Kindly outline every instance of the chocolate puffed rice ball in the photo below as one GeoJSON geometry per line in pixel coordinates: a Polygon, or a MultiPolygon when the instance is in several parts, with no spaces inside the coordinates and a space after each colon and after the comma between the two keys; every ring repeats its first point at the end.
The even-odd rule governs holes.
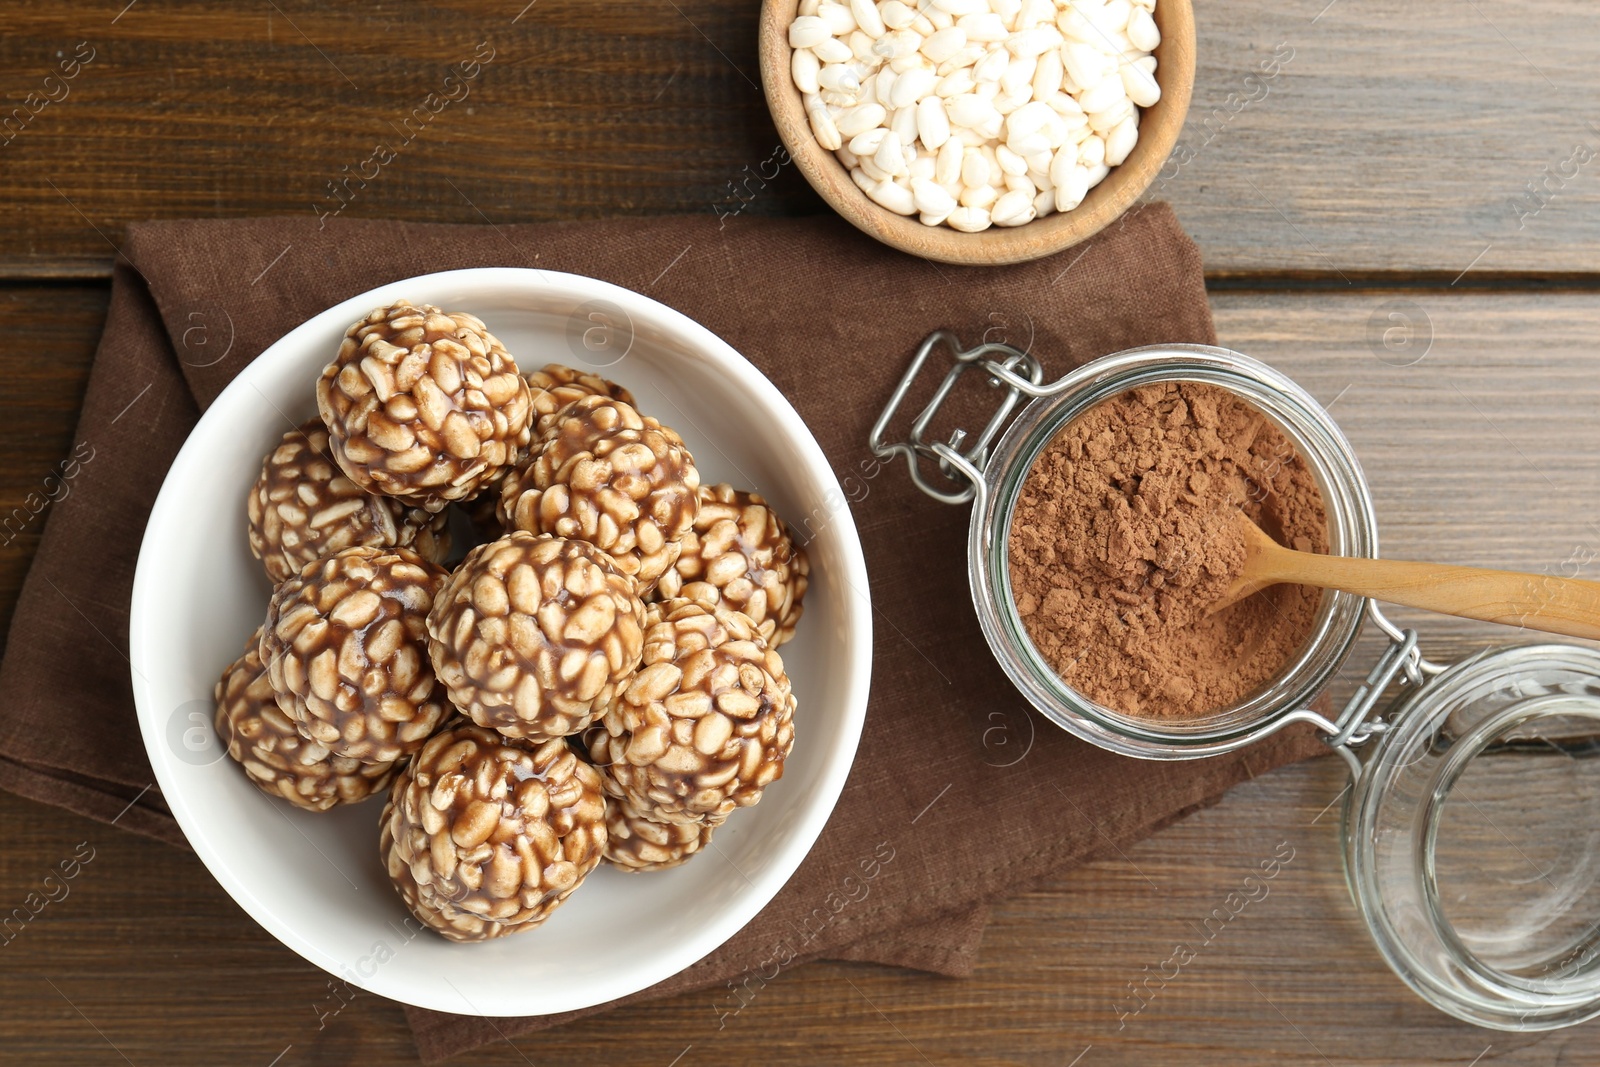
{"type": "Polygon", "coordinates": [[[640,415],[630,404],[605,396],[587,396],[542,419],[527,462],[503,484],[499,514],[509,528],[584,540],[610,554],[620,571],[636,580],[646,593],[677,558],[680,538],[692,527],[698,508],[699,475],[692,456],[677,433],[650,417],[640,415]]]}
{"type": "Polygon", "coordinates": [[[363,488],[436,512],[452,501],[469,499],[509,468],[531,435],[531,399],[513,358],[477,317],[462,313],[446,313],[431,305],[402,302],[376,310],[350,327],[334,360],[324,369],[317,385],[318,409],[329,431],[333,456],[348,476],[363,488]]]}
{"type": "Polygon", "coordinates": [[[319,417],[285,433],[280,443],[265,457],[260,474],[247,499],[248,542],[273,583],[281,583],[307,564],[354,545],[411,548],[424,558],[437,563],[447,555],[450,543],[444,513],[434,514],[367,491],[350,480],[332,459],[327,429],[319,417]]]}
{"type": "MultiPolygon", "coordinates": [[[[624,387],[605,378],[560,364],[552,363],[537,371],[524,375],[529,391],[533,409],[532,424],[536,431],[540,421],[574,401],[590,395],[609,397],[633,405],[633,395],[624,387]]],[[[513,467],[466,505],[468,515],[481,540],[494,540],[511,531],[498,514],[499,501],[507,480],[515,478],[519,468],[528,457],[519,453],[513,467]]]]}
{"type": "Polygon", "coordinates": [[[699,823],[663,823],[648,819],[638,813],[628,801],[612,798],[607,805],[607,841],[604,856],[607,863],[629,873],[663,870],[681,865],[709,844],[715,826],[699,823]]]}
{"type": "Polygon", "coordinates": [[[459,721],[429,740],[395,781],[382,819],[385,866],[401,895],[419,919],[453,940],[481,940],[512,928],[527,929],[545,920],[600,862],[606,845],[606,805],[598,773],[558,738],[535,747],[508,740],[492,731],[459,721]],[[473,930],[474,920],[486,925],[473,930]]]}
{"type": "Polygon", "coordinates": [[[367,763],[334,755],[324,746],[301,736],[292,721],[278,708],[274,690],[259,655],[260,628],[252,636],[244,655],[227,668],[215,689],[215,730],[231,758],[241,766],[248,778],[264,792],[307,810],[324,811],[337,804],[361,801],[388,786],[397,768],[397,763],[367,763]]]}
{"type": "MultiPolygon", "coordinates": [[[[391,881],[408,911],[424,925],[450,940],[463,943],[486,941],[514,934],[532,927],[528,924],[509,924],[492,921],[456,908],[447,901],[434,901],[432,897],[425,898],[420,888],[402,865],[400,871],[390,870],[391,881]]],[[[387,866],[393,853],[393,837],[386,809],[380,832],[380,853],[387,866]]]]}
{"type": "Polygon", "coordinates": [[[449,707],[437,687],[426,649],[426,617],[446,572],[407,549],[349,548],[303,569],[274,590],[259,648],[281,707],[302,735],[326,746],[337,755],[372,762],[394,761],[418,749],[445,718],[449,707]]]}
{"type": "Polygon", "coordinates": [[[617,572],[609,556],[586,542],[520,532],[473,549],[441,588],[427,621],[428,647],[433,666],[454,704],[476,723],[511,737],[542,741],[579,732],[599,717],[617,684],[632,675],[642,656],[644,608],[632,581],[617,572]]]}
{"type": "Polygon", "coordinates": [[[779,777],[794,740],[793,714],[796,704],[780,656],[767,645],[750,619],[739,612],[708,608],[694,601],[679,599],[648,606],[643,664],[629,684],[619,689],[598,725],[585,735],[585,744],[610,796],[628,801],[641,816],[659,822],[717,825],[735,808],[757,804],[766,786],[779,777]]]}
{"type": "Polygon", "coordinates": [[[680,558],[659,580],[656,595],[663,600],[684,596],[710,607],[724,606],[748,615],[768,643],[777,648],[792,638],[803,609],[802,601],[808,585],[809,565],[805,551],[795,545],[786,525],[760,494],[738,491],[726,483],[699,488],[699,510],[692,529],[683,537],[680,558]]]}
{"type": "Polygon", "coordinates": [[[611,398],[633,406],[637,406],[633,396],[626,388],[601,376],[557,363],[549,363],[539,370],[524,375],[533,405],[535,431],[543,418],[555,413],[568,404],[591,395],[611,398]]]}

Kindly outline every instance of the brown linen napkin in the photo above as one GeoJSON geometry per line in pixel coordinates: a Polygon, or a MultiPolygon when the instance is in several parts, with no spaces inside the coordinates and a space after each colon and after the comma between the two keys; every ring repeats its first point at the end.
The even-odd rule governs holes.
{"type": "MultiPolygon", "coordinates": [[[[1305,732],[1276,737],[1236,755],[1178,765],[1124,759],[1077,742],[1028,711],[987,651],[970,604],[965,568],[966,509],[938,505],[913,489],[901,466],[875,463],[866,434],[919,341],[934,328],[1031,347],[1053,376],[1092,356],[1150,342],[1214,342],[1197,251],[1164,204],[1136,211],[1091,242],[1051,259],[1004,269],[955,268],[908,257],[877,244],[832,217],[788,220],[681,218],[497,227],[287,219],[148,223],[131,226],[77,436],[85,455],[71,494],[57,504],[20,599],[0,675],[0,786],[180,844],[182,839],[152,783],[133,715],[126,657],[128,599],[142,526],[166,469],[201,411],[241,367],[296,323],[360,291],[409,275],[469,266],[520,266],[583,273],[638,290],[697,319],[758,365],[799,410],[843,481],[865,546],[875,612],[874,674],[869,718],[851,779],[817,847],[782,892],[738,936],[687,970],[627,1001],[707,987],[708,1022],[737,1013],[736,985],[765,981],[793,963],[820,957],[871,960],[958,974],[971,970],[987,901],[1016,892],[1082,860],[1139,838],[1220,797],[1232,784],[1320,749],[1305,732]]],[[[410,1010],[420,1050],[429,1060],[604,1009],[497,1021],[410,1010]]]]}

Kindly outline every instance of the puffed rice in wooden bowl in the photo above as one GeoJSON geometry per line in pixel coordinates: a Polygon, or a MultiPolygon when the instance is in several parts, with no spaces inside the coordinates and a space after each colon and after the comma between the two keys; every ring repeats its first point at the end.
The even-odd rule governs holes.
{"type": "MultiPolygon", "coordinates": [[[[198,855],[221,884],[264,928],[303,956],[350,984],[408,1004],[462,1014],[518,1017],[574,1010],[626,996],[682,971],[730,937],[771,900],[814,845],[846,780],[864,721],[871,646],[871,614],[864,560],[843,492],[813,437],[781,394],[729,345],[676,312],[628,290],[558,272],[497,268],[447,272],[396,282],[345,301],[297,326],[241,371],[201,418],[167,475],[141,547],[130,617],[130,660],[139,721],[158,787],[198,855]],[[547,363],[567,366],[627,389],[639,411],[678,431],[708,485],[726,484],[762,496],[802,539],[808,570],[802,618],[780,655],[796,699],[793,747],[757,806],[737,809],[716,827],[713,846],[706,828],[619,824],[619,846],[543,921],[504,937],[477,927],[469,902],[433,893],[416,906],[480,941],[465,944],[442,937],[408,910],[387,863],[404,860],[415,874],[418,855],[380,851],[382,796],[360,797],[389,779],[408,782],[413,751],[389,768],[333,767],[367,777],[361,788],[325,789],[300,766],[309,750],[286,735],[294,717],[244,705],[264,698],[244,675],[223,686],[224,724],[257,778],[226,752],[212,727],[219,679],[266,617],[274,586],[250,547],[246,498],[287,429],[317,415],[315,384],[352,324],[401,299],[479,318],[512,355],[530,386],[575,388],[538,377],[547,363]],[[587,346],[597,314],[605,317],[612,348],[598,351],[587,346]],[[327,811],[305,811],[283,799],[286,785],[327,811]]],[[[366,619],[354,596],[325,596],[319,587],[305,629],[282,638],[300,644],[309,685],[322,655],[371,652],[377,633],[353,645],[340,628],[366,619]]],[[[747,590],[706,586],[694,595],[752,603],[747,590]]],[[[398,585],[385,591],[426,612],[424,589],[398,585]]],[[[353,702],[348,716],[329,716],[346,742],[359,721],[353,702]]],[[[453,523],[463,551],[473,542],[469,526],[453,523]]],[[[329,583],[321,561],[306,581],[329,583]]],[[[417,697],[430,702],[448,686],[417,697]]]]}
{"type": "MultiPolygon", "coordinates": [[[[1151,52],[1157,61],[1154,79],[1160,90],[1159,101],[1139,109],[1137,141],[1127,156],[1069,210],[1052,212],[1014,226],[991,225],[977,232],[962,232],[945,223],[927,226],[916,214],[898,214],[870,198],[833,151],[820,145],[793,71],[794,50],[790,43],[790,29],[803,5],[818,6],[810,0],[764,0],[760,16],[759,46],[763,91],[778,133],[791,158],[822,198],[849,223],[885,244],[923,258],[956,265],[993,266],[1025,262],[1061,252],[1093,236],[1128,210],[1151,187],[1178,143],[1191,98],[1195,68],[1195,31],[1191,0],[1156,0],[1151,16],[1161,39],[1151,52]]],[[[907,0],[902,5],[915,11],[945,5],[907,0]]],[[[822,0],[850,11],[864,0],[822,0]]],[[[902,0],[866,4],[877,10],[902,0]]],[[[951,6],[963,11],[964,0],[952,0],[951,6]]]]}

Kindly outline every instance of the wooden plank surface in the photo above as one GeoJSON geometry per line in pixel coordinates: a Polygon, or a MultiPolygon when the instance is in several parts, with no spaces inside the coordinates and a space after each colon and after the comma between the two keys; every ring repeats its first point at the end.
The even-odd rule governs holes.
{"type": "MultiPolygon", "coordinates": [[[[1336,831],[1342,764],[1325,760],[1273,773],[1239,788],[1222,804],[1129,849],[996,906],[976,976],[959,982],[866,965],[814,964],[782,975],[722,1031],[709,995],[684,995],[471,1054],[473,1063],[670,1065],[737,1063],[1219,1064],[1539,1064],[1600,1061],[1600,1025],[1541,1035],[1488,1033],[1451,1020],[1407,992],[1376,954],[1343,886],[1336,831]],[[1280,878],[1143,1011],[1119,1021],[1129,982],[1141,979],[1262,860],[1286,846],[1294,851],[1280,878]]],[[[1600,492],[1600,381],[1593,373],[1592,338],[1600,328],[1600,295],[1581,293],[1224,292],[1213,296],[1222,341],[1278,365],[1330,406],[1366,463],[1388,554],[1539,570],[1600,539],[1590,505],[1600,492]],[[1369,341],[1370,324],[1399,311],[1419,327],[1411,350],[1369,341]]],[[[2,949],[0,1039],[8,1064],[409,1063],[416,1057],[399,1008],[363,995],[321,1024],[330,1002],[326,976],[272,940],[238,909],[191,855],[34,803],[1,795],[0,908],[15,906],[86,841],[94,855],[70,890],[2,949]]],[[[15,350],[51,353],[32,384],[6,383],[0,506],[8,509],[65,451],[104,293],[60,286],[3,290],[15,350]]],[[[1422,630],[1427,654],[1444,660],[1517,635],[1483,624],[1394,613],[1422,630]]],[[[27,548],[6,548],[0,615],[9,615],[27,548]]],[[[1344,693],[1379,647],[1369,636],[1340,681],[1344,693]]]]}
{"type": "Polygon", "coordinates": [[[1183,145],[1195,153],[1190,165],[1181,147],[1168,166],[1166,193],[1216,273],[1299,271],[1332,273],[1334,283],[1352,286],[1367,272],[1420,272],[1447,284],[1513,272],[1550,273],[1593,271],[1600,263],[1594,239],[1600,231],[1600,136],[1583,101],[1596,95],[1584,82],[1600,75],[1600,35],[1566,31],[1576,9],[1552,0],[1479,0],[1443,5],[1387,0],[1197,3],[1199,71],[1183,145]],[[1275,78],[1253,77],[1261,61],[1276,52],[1291,55],[1275,78]],[[1538,183],[1537,199],[1524,200],[1530,182],[1538,183]]]}
{"type": "MultiPolygon", "coordinates": [[[[312,214],[339,206],[328,185],[361,170],[381,141],[396,155],[349,195],[348,215],[455,222],[503,222],[668,212],[810,213],[824,208],[790,167],[770,182],[742,182],[770,156],[777,140],[755,81],[756,0],[605,4],[582,0],[450,0],[324,5],[302,0],[243,6],[204,0],[85,0],[28,6],[11,0],[0,40],[0,97],[12,108],[39,94],[28,122],[0,137],[11,222],[0,234],[0,276],[101,276],[128,220],[157,217],[312,214]],[[405,117],[484,41],[493,54],[460,100],[413,129],[405,117]]],[[[1481,0],[1448,6],[1386,0],[1208,0],[1197,5],[1199,73],[1184,139],[1155,194],[1172,200],[1216,273],[1319,272],[1341,286],[1377,272],[1417,272],[1466,285],[1511,274],[1568,276],[1600,267],[1600,135],[1589,110],[1600,88],[1600,35],[1587,31],[1583,9],[1553,0],[1481,0]],[[1260,63],[1277,53],[1273,76],[1262,77],[1260,63]]]]}

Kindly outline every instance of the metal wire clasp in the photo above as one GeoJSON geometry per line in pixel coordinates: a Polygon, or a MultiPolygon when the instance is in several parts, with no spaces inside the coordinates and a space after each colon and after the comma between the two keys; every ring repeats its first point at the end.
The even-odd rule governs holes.
{"type": "Polygon", "coordinates": [[[1372,601],[1367,604],[1367,616],[1389,637],[1389,643],[1363,682],[1350,697],[1337,717],[1332,721],[1308,709],[1287,716],[1283,722],[1308,721],[1316,725],[1323,734],[1323,740],[1345,759],[1354,780],[1359,780],[1362,772],[1360,757],[1354,750],[1391,728],[1391,722],[1374,715],[1391,684],[1395,683],[1414,688],[1420,687],[1445,668],[1422,657],[1416,630],[1396,627],[1372,601]]]}
{"type": "Polygon", "coordinates": [[[974,478],[986,464],[988,451],[1021,397],[1046,395],[1041,364],[1032,355],[1002,343],[985,343],[964,351],[954,333],[942,329],[925,338],[872,429],[868,442],[874,454],[883,459],[904,455],[913,483],[927,495],[946,504],[964,504],[972,499],[977,488],[974,478]],[[991,388],[1005,388],[1004,397],[977,438],[963,450],[969,434],[965,429],[955,428],[947,442],[930,442],[924,437],[935,416],[963,374],[977,367],[986,373],[991,388]],[[902,441],[885,442],[887,428],[934,350],[943,344],[951,350],[955,361],[927,405],[912,422],[908,436],[902,441]],[[951,483],[966,482],[962,488],[954,491],[933,485],[924,476],[920,461],[925,458],[935,462],[941,475],[951,483]]]}

